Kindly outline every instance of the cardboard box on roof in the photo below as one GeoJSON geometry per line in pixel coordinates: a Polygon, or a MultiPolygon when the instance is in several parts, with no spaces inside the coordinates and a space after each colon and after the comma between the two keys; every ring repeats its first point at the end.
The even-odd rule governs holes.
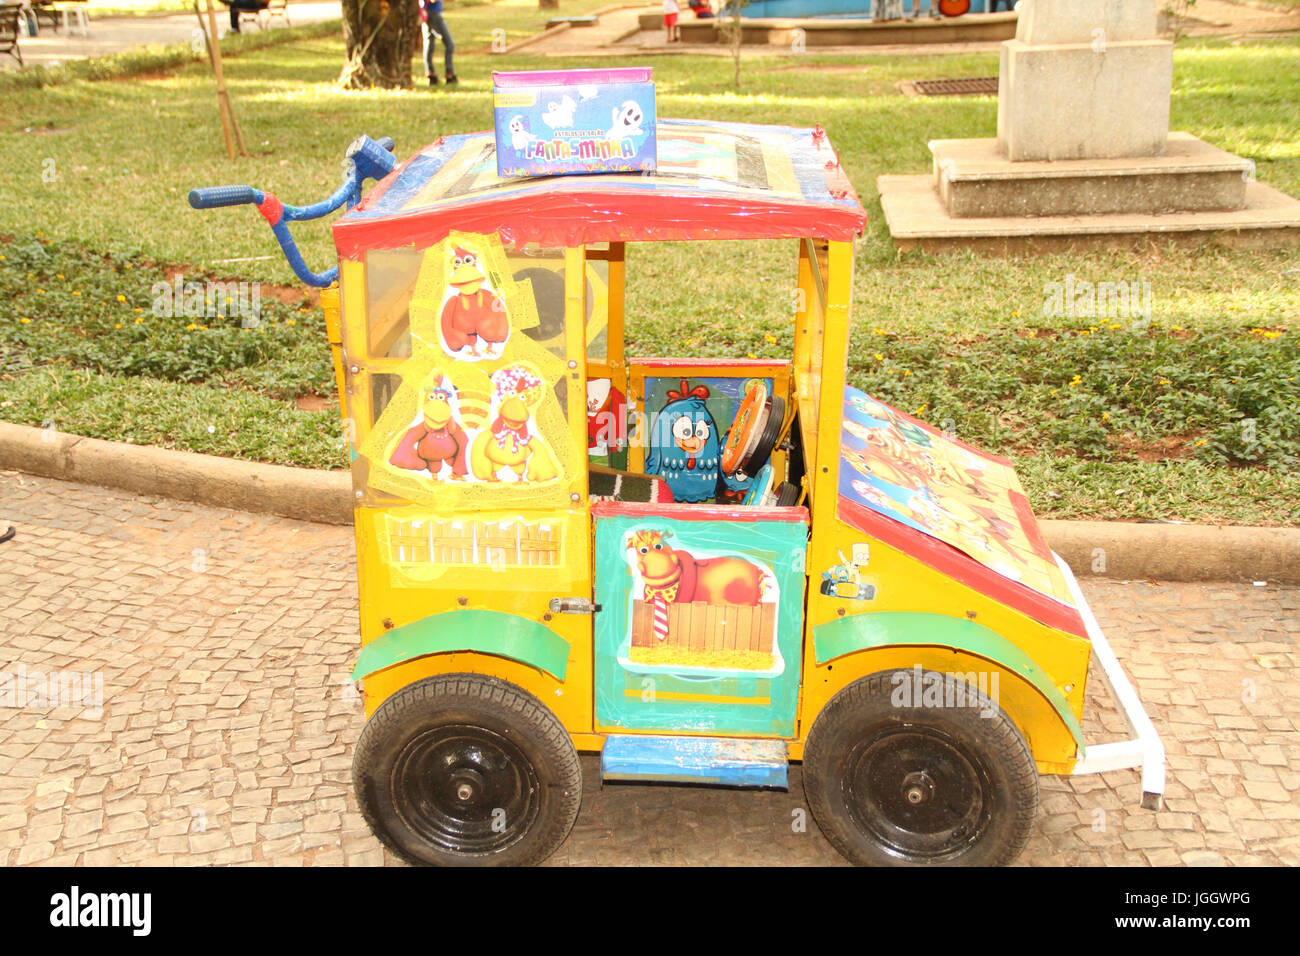
{"type": "Polygon", "coordinates": [[[494,103],[497,169],[502,178],[606,172],[651,171],[657,164],[654,73],[649,67],[583,70],[494,73],[494,103]]]}

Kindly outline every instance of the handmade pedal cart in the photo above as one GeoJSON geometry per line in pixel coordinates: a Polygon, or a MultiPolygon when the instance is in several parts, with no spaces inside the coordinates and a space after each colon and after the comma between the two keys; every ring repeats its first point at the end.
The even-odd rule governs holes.
{"type": "MultiPolygon", "coordinates": [[[[195,206],[255,202],[271,222],[301,277],[324,286],[335,273],[311,274],[288,240],[286,222],[352,205],[333,225],[341,317],[325,295],[352,458],[362,648],[353,677],[363,682],[367,723],[355,750],[354,777],[359,807],[380,839],[406,861],[439,864],[536,863],[563,843],[580,809],[580,751],[600,752],[603,779],[785,788],[789,762],[800,762],[809,809],[831,843],[854,863],[999,865],[1015,858],[1031,835],[1040,773],[1077,774],[1140,766],[1144,806],[1158,807],[1163,785],[1163,748],[1065,564],[1048,549],[1011,466],[845,385],[855,241],[866,216],[821,130],[661,119],[655,173],[499,179],[492,133],[447,136],[396,166],[383,144],[358,140],[348,182],[327,202],[300,210],[242,186],[191,194],[195,206]],[[789,239],[793,301],[793,353],[784,360],[629,357],[624,350],[624,283],[640,242],[708,242],[789,239]],[[1131,740],[1086,747],[1080,727],[1092,657],[1133,729],[1131,740]],[[382,179],[358,204],[363,177],[382,179]]],[[[689,340],[712,320],[700,313],[681,332],[689,340]]],[[[716,275],[718,283],[745,283],[748,275],[716,275]]]]}

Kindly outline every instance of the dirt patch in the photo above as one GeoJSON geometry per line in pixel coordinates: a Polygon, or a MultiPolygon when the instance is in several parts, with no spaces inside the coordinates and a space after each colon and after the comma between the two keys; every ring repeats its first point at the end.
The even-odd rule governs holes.
{"type": "Polygon", "coordinates": [[[296,408],[301,411],[321,411],[330,408],[334,402],[333,398],[312,394],[300,396],[295,399],[296,408]]]}
{"type": "Polygon", "coordinates": [[[1131,432],[1127,432],[1120,435],[1111,437],[1110,441],[1119,450],[1136,457],[1140,461],[1148,463],[1169,460],[1183,460],[1190,457],[1193,442],[1201,436],[1195,433],[1171,435],[1153,440],[1140,439],[1131,432]]]}
{"type": "MultiPolygon", "coordinates": [[[[296,306],[306,304],[312,308],[319,307],[320,289],[298,286],[287,286],[261,281],[257,283],[259,296],[272,298],[285,305],[296,306]]],[[[174,283],[178,276],[184,281],[210,280],[216,282],[236,282],[249,280],[230,277],[213,277],[203,273],[199,269],[180,266],[163,266],[163,271],[167,282],[174,283]]]]}

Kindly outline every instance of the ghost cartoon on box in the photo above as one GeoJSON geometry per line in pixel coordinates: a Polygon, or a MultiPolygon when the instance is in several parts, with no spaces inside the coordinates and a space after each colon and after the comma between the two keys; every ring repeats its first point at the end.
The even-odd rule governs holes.
{"type": "Polygon", "coordinates": [[[720,480],[728,490],[739,491],[748,486],[750,480],[738,481],[720,473],[720,457],[723,437],[705,403],[710,393],[706,385],[691,387],[682,379],[679,390],[668,390],[666,403],[654,421],[645,464],[646,473],[663,477],[676,502],[698,503],[716,497],[720,480]]]}
{"type": "Polygon", "coordinates": [[[643,112],[640,106],[634,101],[628,100],[618,107],[612,109],[612,125],[607,134],[607,139],[614,140],[620,140],[627,137],[640,136],[643,132],[641,125],[643,118],[643,112]]]}
{"type": "Polygon", "coordinates": [[[528,130],[526,121],[522,115],[516,115],[509,122],[508,127],[511,137],[512,147],[517,151],[526,149],[529,143],[536,138],[528,130]]]}
{"type": "Polygon", "coordinates": [[[543,117],[543,121],[552,129],[573,127],[574,117],[577,106],[574,100],[566,94],[559,102],[552,101],[547,104],[547,110],[543,117]]]}

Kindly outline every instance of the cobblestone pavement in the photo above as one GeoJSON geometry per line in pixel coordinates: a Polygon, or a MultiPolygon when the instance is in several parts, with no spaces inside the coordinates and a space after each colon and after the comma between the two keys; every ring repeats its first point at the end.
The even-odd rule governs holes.
{"type": "MultiPolygon", "coordinates": [[[[0,475],[0,517],[17,525],[17,537],[0,546],[0,670],[26,679],[28,696],[0,706],[0,864],[375,864],[395,862],[366,829],[349,787],[350,753],[362,725],[361,705],[346,680],[356,652],[357,615],[350,529],[215,509],[9,473],[0,475]],[[36,674],[93,674],[87,697],[93,705],[102,685],[102,714],[79,708],[65,679],[53,701],[35,696],[36,674]]],[[[1074,780],[1044,776],[1038,825],[1020,864],[1300,865],[1300,696],[1297,685],[1300,589],[1089,580],[1083,587],[1169,747],[1170,779],[1166,812],[1141,811],[1136,770],[1074,780]]],[[[801,829],[802,783],[796,766],[787,792],[599,784],[595,757],[582,758],[587,790],[578,824],[551,864],[830,864],[840,861],[810,821],[801,829]]],[[[1121,730],[1106,700],[1092,700],[1085,729],[1091,741],[1121,730]]]]}

